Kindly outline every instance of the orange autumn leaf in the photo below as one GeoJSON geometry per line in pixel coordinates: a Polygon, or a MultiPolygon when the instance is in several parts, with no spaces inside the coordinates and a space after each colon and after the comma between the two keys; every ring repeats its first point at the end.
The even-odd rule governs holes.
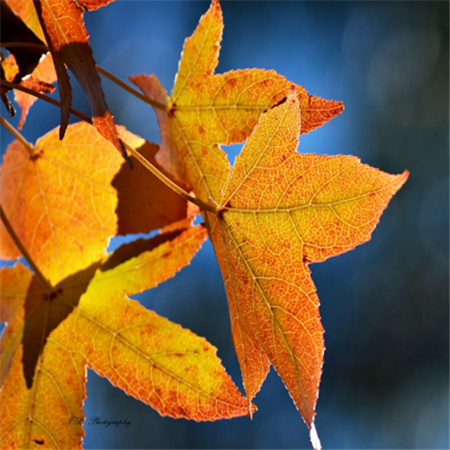
{"type": "Polygon", "coordinates": [[[7,329],[1,340],[2,349],[8,349],[1,361],[1,371],[4,376],[0,397],[0,436],[2,448],[81,448],[82,424],[78,421],[70,421],[70,417],[83,417],[82,404],[85,397],[85,366],[91,368],[131,395],[155,408],[160,414],[197,420],[213,420],[244,415],[247,411],[246,401],[224,370],[216,354],[216,349],[204,339],[128,299],[127,296],[155,286],[187,264],[204,240],[207,231],[201,226],[195,226],[160,235],[150,240],[142,240],[125,245],[108,257],[79,272],[72,274],[54,286],[47,286],[21,265],[0,270],[3,299],[2,319],[12,319],[12,332],[7,329]],[[60,323],[52,323],[59,318],[60,323]]]}
{"type": "MultiPolygon", "coordinates": [[[[293,84],[274,71],[251,69],[232,71],[222,74],[213,74],[217,64],[223,25],[221,8],[218,0],[213,0],[208,12],[201,18],[197,28],[191,37],[186,40],[179,65],[179,69],[170,99],[155,76],[139,75],[130,78],[149,98],[166,106],[164,110],[156,109],[161,132],[161,150],[156,160],[170,173],[178,179],[182,180],[195,190],[197,197],[206,202],[217,197],[218,193],[216,188],[226,181],[228,170],[228,161],[224,152],[219,148],[218,144],[230,144],[244,141],[250,134],[262,113],[284,99],[289,86],[293,84]]],[[[303,87],[296,86],[302,117],[302,133],[306,133],[318,127],[343,111],[343,102],[328,100],[309,95],[303,87]]]]}
{"type": "Polygon", "coordinates": [[[342,253],[368,240],[388,202],[409,176],[406,171],[401,175],[390,175],[363,164],[354,156],[322,156],[296,153],[300,131],[301,110],[294,86],[284,103],[263,114],[224,183],[216,187],[216,192],[222,193],[213,200],[219,205],[217,214],[207,212],[207,223],[225,282],[231,318],[233,338],[243,375],[245,387],[249,400],[256,394],[267,373],[270,361],[282,378],[303,418],[314,436],[314,417],[324,352],[323,331],[318,310],[319,302],[308,265],[342,253]]]}
{"type": "MultiPolygon", "coordinates": [[[[15,231],[35,262],[44,274],[52,283],[56,283],[71,273],[87,266],[103,256],[109,237],[116,235],[117,219],[114,213],[117,203],[117,195],[110,183],[122,166],[123,160],[110,143],[97,133],[94,127],[85,123],[79,123],[70,126],[64,140],[60,142],[57,128],[38,140],[31,156],[22,143],[15,141],[8,147],[0,173],[0,202],[15,231]]],[[[21,255],[4,228],[0,223],[0,254],[3,258],[14,259],[21,255]]],[[[130,145],[138,147],[146,141],[125,131],[123,137],[130,145]]]]}
{"type": "Polygon", "coordinates": [[[107,139],[126,157],[126,153],[120,140],[113,117],[106,104],[100,78],[96,70],[91,48],[88,39],[88,34],[83,22],[83,14],[85,10],[94,10],[109,3],[114,0],[105,0],[97,2],[88,1],[80,2],[73,0],[67,0],[63,2],[56,0],[36,0],[34,4],[49,48],[52,56],[58,78],[58,82],[62,104],[61,111],[60,139],[63,137],[68,124],[69,112],[72,96],[69,78],[66,67],[72,71],[86,94],[90,106],[93,123],[99,133],[107,139]]]}
{"type": "MultiPolygon", "coordinates": [[[[187,216],[188,209],[185,201],[137,165],[134,170],[130,170],[110,142],[105,139],[90,124],[79,123],[70,125],[63,141],[59,141],[57,129],[40,138],[33,148],[34,156],[19,142],[15,141],[8,147],[0,173],[0,202],[19,238],[46,277],[55,283],[74,271],[82,269],[105,255],[105,249],[109,238],[117,234],[144,233],[166,226],[187,216]]],[[[151,160],[158,147],[120,127],[120,138],[151,160]]],[[[7,259],[19,258],[20,253],[1,222],[0,224],[0,256],[7,259]]]]}
{"type": "Polygon", "coordinates": [[[274,72],[256,69],[235,71],[214,75],[223,25],[219,2],[214,0],[192,36],[186,40],[172,94],[169,98],[155,76],[140,75],[130,78],[150,99],[164,105],[156,111],[161,133],[161,150],[158,161],[175,176],[187,182],[199,199],[212,206],[204,215],[224,279],[229,305],[233,337],[249,402],[259,390],[272,363],[282,378],[311,432],[311,442],[320,445],[313,425],[324,351],[323,332],[318,309],[319,303],[307,264],[344,252],[369,239],[383,210],[390,199],[406,180],[407,174],[392,176],[361,164],[356,157],[303,155],[295,153],[299,135],[320,126],[343,110],[342,103],[318,99],[274,72]],[[242,142],[254,130],[232,170],[219,144],[242,142]]]}

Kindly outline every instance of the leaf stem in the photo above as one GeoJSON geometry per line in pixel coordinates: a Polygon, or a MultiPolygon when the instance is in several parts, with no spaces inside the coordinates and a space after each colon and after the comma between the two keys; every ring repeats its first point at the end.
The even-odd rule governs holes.
{"type": "Polygon", "coordinates": [[[16,139],[22,143],[22,144],[26,149],[32,158],[35,154],[35,151],[33,145],[28,142],[19,132],[16,128],[15,128],[6,120],[2,117],[0,115],[0,121],[1,125],[9,131],[16,139]]]}
{"type": "MultiPolygon", "coordinates": [[[[36,97],[54,105],[61,108],[62,105],[60,101],[54,99],[46,95],[17,84],[9,82],[5,80],[0,80],[0,84],[10,89],[15,89],[36,97]]],[[[91,124],[93,123],[90,117],[70,107],[70,112],[74,115],[83,120],[91,124]]]]}
{"type": "Polygon", "coordinates": [[[96,68],[98,72],[106,77],[128,92],[145,102],[156,108],[166,111],[168,106],[150,99],[131,87],[109,72],[102,68],[97,65],[96,64],[96,68]]]}
{"type": "MultiPolygon", "coordinates": [[[[153,165],[136,150],[124,142],[123,142],[127,150],[145,167],[162,182],[179,195],[191,202],[195,204],[201,209],[217,214],[217,209],[197,198],[192,196],[161,172],[158,168],[153,165]]],[[[39,98],[61,108],[61,102],[58,101],[45,95],[19,85],[2,80],[0,80],[1,85],[13,89],[17,89],[39,98]]],[[[91,118],[76,110],[70,107],[70,112],[74,115],[87,122],[92,124],[91,118]]],[[[126,87],[128,91],[135,91],[134,90],[117,79],[121,83],[126,87]]],[[[153,105],[153,102],[149,102],[145,96],[143,100],[153,105]]],[[[158,107],[164,107],[164,105],[158,103],[158,107]]],[[[143,96],[135,90],[139,97],[143,96]]]]}
{"type": "Polygon", "coordinates": [[[34,262],[30,255],[25,248],[15,232],[4,211],[0,204],[0,218],[9,234],[16,245],[33,271],[36,276],[45,284],[50,287],[52,287],[50,283],[44,276],[34,262]]]}
{"type": "Polygon", "coordinates": [[[212,212],[213,213],[217,213],[216,208],[203,202],[203,201],[191,195],[175,183],[144,157],[135,149],[124,142],[126,149],[146,168],[162,182],[171,189],[178,194],[187,200],[197,205],[201,209],[212,212]]]}

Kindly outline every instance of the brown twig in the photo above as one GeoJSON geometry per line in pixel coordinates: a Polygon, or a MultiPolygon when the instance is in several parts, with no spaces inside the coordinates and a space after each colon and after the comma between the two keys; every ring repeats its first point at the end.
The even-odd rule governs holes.
{"type": "MultiPolygon", "coordinates": [[[[25,92],[30,95],[34,96],[54,105],[61,108],[62,105],[60,101],[54,99],[46,95],[17,84],[9,82],[5,80],[0,80],[0,84],[10,89],[14,89],[25,92]]],[[[91,124],[92,124],[92,119],[88,116],[70,107],[70,112],[74,115],[83,120],[91,124]]]]}

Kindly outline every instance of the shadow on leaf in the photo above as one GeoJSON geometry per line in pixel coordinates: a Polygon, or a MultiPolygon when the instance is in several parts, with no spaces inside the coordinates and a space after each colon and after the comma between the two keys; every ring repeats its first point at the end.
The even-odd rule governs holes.
{"type": "Polygon", "coordinates": [[[150,239],[142,239],[123,245],[103,260],[92,264],[87,268],[69,276],[53,287],[43,285],[39,278],[34,276],[29,287],[25,301],[25,324],[22,338],[23,352],[23,369],[27,387],[31,388],[39,358],[42,353],[50,333],[60,325],[78,305],[81,297],[87,290],[98,269],[104,272],[114,269],[123,263],[146,252],[151,251],[166,242],[174,239],[185,230],[181,229],[156,236],[150,239]]]}

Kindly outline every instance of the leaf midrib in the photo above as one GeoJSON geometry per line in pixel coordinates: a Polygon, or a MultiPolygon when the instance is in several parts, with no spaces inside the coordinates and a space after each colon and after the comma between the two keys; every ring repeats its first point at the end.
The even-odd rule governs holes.
{"type": "MultiPolygon", "coordinates": [[[[273,311],[267,294],[259,282],[259,278],[255,274],[242,251],[228,225],[225,221],[220,221],[221,225],[224,227],[235,247],[245,265],[247,271],[252,276],[252,280],[258,288],[261,297],[266,305],[266,307],[270,314],[273,323],[275,323],[282,338],[285,346],[291,359],[295,371],[296,379],[299,380],[299,387],[302,392],[302,396],[307,399],[303,387],[302,377],[299,371],[297,360],[291,347],[276,316],[273,311]]],[[[308,369],[304,367],[305,371],[309,373],[308,369]]],[[[276,349],[276,345],[274,342],[274,348],[276,349]]]]}

